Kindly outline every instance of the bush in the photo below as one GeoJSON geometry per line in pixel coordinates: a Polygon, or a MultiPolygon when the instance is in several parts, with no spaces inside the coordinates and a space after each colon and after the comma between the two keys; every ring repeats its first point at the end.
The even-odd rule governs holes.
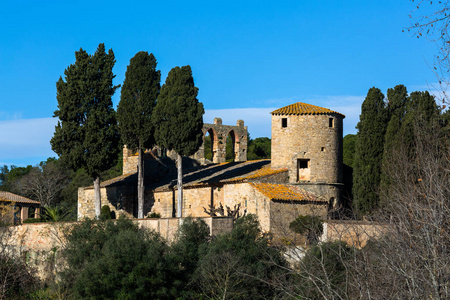
{"type": "Polygon", "coordinates": [[[100,220],[104,221],[112,219],[111,218],[111,211],[109,206],[108,205],[104,205],[103,207],[102,205],[100,216],[100,220]]]}
{"type": "Polygon", "coordinates": [[[28,266],[21,260],[17,258],[13,258],[8,255],[0,253],[0,299],[22,299],[27,298],[27,295],[37,289],[39,284],[38,279],[34,275],[35,271],[28,266]]]}
{"type": "Polygon", "coordinates": [[[36,223],[47,222],[41,218],[27,218],[29,219],[25,219],[23,222],[24,224],[29,223],[36,223]]]}
{"type": "Polygon", "coordinates": [[[340,241],[322,243],[311,248],[306,252],[304,258],[300,261],[299,266],[300,271],[297,275],[300,283],[296,286],[301,290],[297,293],[308,299],[318,299],[322,298],[333,299],[343,299],[347,293],[346,288],[350,275],[347,269],[348,265],[355,256],[355,249],[340,241]]]}
{"type": "Polygon", "coordinates": [[[161,218],[161,214],[160,214],[156,212],[152,212],[147,218],[161,218]]]}
{"type": "Polygon", "coordinates": [[[91,220],[87,220],[77,223],[67,237],[67,245],[63,252],[63,254],[67,261],[67,269],[61,273],[62,279],[72,291],[74,299],[162,299],[167,298],[167,286],[170,281],[167,275],[164,257],[168,247],[159,235],[140,228],[130,220],[121,217],[115,222],[110,221],[98,222],[91,220]]]}
{"type": "Polygon", "coordinates": [[[272,283],[281,282],[286,278],[287,263],[277,249],[269,246],[269,240],[262,233],[256,216],[250,214],[236,220],[236,224],[231,232],[217,237],[211,241],[209,246],[201,257],[195,276],[196,282],[205,298],[212,299],[274,299],[280,296],[272,283]]]}
{"type": "Polygon", "coordinates": [[[290,223],[289,228],[290,229],[295,232],[302,235],[306,235],[307,240],[312,244],[317,243],[319,238],[323,232],[323,227],[322,220],[318,216],[314,216],[306,215],[308,216],[299,215],[295,220],[290,223]]]}

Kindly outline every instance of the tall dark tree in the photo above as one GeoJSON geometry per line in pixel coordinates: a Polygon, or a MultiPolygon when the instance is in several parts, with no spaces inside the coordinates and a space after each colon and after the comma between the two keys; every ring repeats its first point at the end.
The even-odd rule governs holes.
{"type": "Polygon", "coordinates": [[[384,96],[379,89],[372,87],[369,91],[362,105],[360,120],[357,126],[358,130],[355,151],[353,176],[354,180],[353,185],[353,194],[356,208],[359,212],[364,214],[369,213],[378,206],[379,202],[378,190],[380,182],[381,167],[384,148],[384,136],[386,131],[387,117],[387,111],[384,101],[384,96]]]}
{"type": "Polygon", "coordinates": [[[94,181],[95,199],[95,213],[98,218],[100,214],[101,199],[100,194],[100,173],[114,165],[116,161],[119,149],[118,144],[119,139],[116,118],[111,98],[118,86],[114,86],[112,81],[115,76],[112,71],[115,61],[114,53],[111,49],[106,53],[104,43],[99,45],[94,55],[89,55],[85,50],[81,49],[75,53],[76,61],[65,70],[65,81],[60,77],[57,83],[57,94],[58,108],[53,115],[59,118],[58,124],[55,128],[55,132],[51,142],[52,148],[68,166],[75,170],[83,167],[94,181]]]}
{"type": "Polygon", "coordinates": [[[435,101],[434,97],[428,91],[422,92],[417,91],[411,93],[409,97],[407,102],[405,115],[402,124],[401,128],[401,132],[403,139],[406,144],[407,148],[411,149],[414,142],[414,132],[416,124],[421,124],[421,126],[432,126],[432,122],[438,121],[439,115],[439,109],[435,101]]]}
{"type": "Polygon", "coordinates": [[[387,110],[388,118],[384,142],[384,152],[383,156],[381,180],[380,186],[386,188],[389,184],[389,178],[387,175],[383,166],[388,165],[390,162],[391,153],[400,147],[403,139],[402,138],[401,127],[405,117],[408,96],[406,87],[403,85],[397,85],[392,89],[388,89],[387,96],[387,110]]]}
{"type": "Polygon", "coordinates": [[[143,218],[144,198],[144,172],[143,151],[155,145],[154,133],[154,128],[151,117],[160,89],[160,70],[156,71],[157,61],[153,54],[148,54],[148,52],[140,51],[131,60],[126,72],[125,78],[121,92],[121,99],[118,106],[117,115],[121,137],[123,142],[130,150],[138,152],[138,218],[143,218]]]}
{"type": "Polygon", "coordinates": [[[177,159],[178,179],[178,194],[177,217],[181,217],[182,213],[182,156],[188,156],[194,154],[202,144],[203,132],[202,134],[204,108],[202,103],[197,100],[198,89],[194,84],[192,73],[190,66],[174,67],[171,71],[170,71],[162,88],[154,111],[153,118],[155,126],[155,138],[158,145],[170,150],[174,150],[178,155],[177,159]]]}

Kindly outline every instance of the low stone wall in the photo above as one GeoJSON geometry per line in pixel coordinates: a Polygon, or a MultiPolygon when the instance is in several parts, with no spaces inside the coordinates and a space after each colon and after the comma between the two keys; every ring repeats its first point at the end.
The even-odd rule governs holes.
{"type": "MultiPolygon", "coordinates": [[[[65,235],[76,222],[66,222],[64,223],[47,223],[25,224],[18,226],[4,227],[0,229],[1,244],[8,253],[17,256],[24,257],[29,265],[36,268],[38,276],[42,279],[45,280],[53,276],[58,269],[65,263],[61,258],[60,251],[64,246],[65,242],[65,235]]],[[[159,219],[142,219],[134,220],[140,227],[150,229],[160,233],[162,237],[171,242],[173,241],[180,225],[186,219],[170,218],[163,218],[159,219]]],[[[209,226],[211,235],[214,236],[231,231],[233,227],[233,219],[229,217],[208,217],[206,218],[200,218],[209,226]]]]}
{"type": "Polygon", "coordinates": [[[346,242],[348,245],[360,248],[364,247],[370,239],[376,238],[387,233],[389,229],[389,225],[362,221],[330,221],[325,223],[324,224],[324,231],[321,240],[324,241],[329,241],[340,240],[346,242]]]}

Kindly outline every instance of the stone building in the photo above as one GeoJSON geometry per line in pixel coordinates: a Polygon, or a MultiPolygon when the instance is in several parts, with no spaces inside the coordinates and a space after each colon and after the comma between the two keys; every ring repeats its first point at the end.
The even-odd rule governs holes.
{"type": "MultiPolygon", "coordinates": [[[[241,214],[250,213],[258,215],[263,230],[273,232],[280,236],[288,234],[288,224],[299,215],[314,214],[326,219],[331,208],[339,199],[339,191],[342,185],[342,114],[323,108],[301,103],[296,103],[272,112],[272,160],[246,161],[247,149],[247,128],[242,120],[238,120],[236,126],[222,125],[221,119],[216,118],[213,124],[205,124],[203,128],[204,135],[209,132],[213,141],[213,164],[204,165],[204,145],[192,158],[183,158],[183,190],[182,216],[203,217],[222,215],[226,216],[233,212],[241,214]],[[226,138],[230,132],[234,140],[235,162],[225,164],[225,148],[226,138]]],[[[176,216],[177,198],[176,170],[174,161],[166,157],[160,157],[157,152],[148,151],[145,155],[144,179],[145,191],[144,216],[155,212],[163,218],[172,218],[176,216]]],[[[123,166],[124,175],[101,183],[102,206],[108,204],[114,213],[137,217],[137,156],[124,147],[123,166]]],[[[78,220],[87,217],[94,217],[94,194],[93,187],[85,187],[78,190],[78,220]]]]}
{"type": "Polygon", "coordinates": [[[0,191],[0,223],[13,224],[11,223],[20,224],[25,220],[29,218],[34,218],[39,215],[40,209],[40,202],[15,194],[8,192],[4,191],[0,191]]]}
{"type": "Polygon", "coordinates": [[[329,202],[330,206],[336,207],[340,201],[340,192],[343,187],[343,120],[345,116],[337,112],[324,108],[299,102],[276,110],[272,112],[271,168],[287,168],[289,175],[289,183],[297,185],[315,194],[329,202]]]}

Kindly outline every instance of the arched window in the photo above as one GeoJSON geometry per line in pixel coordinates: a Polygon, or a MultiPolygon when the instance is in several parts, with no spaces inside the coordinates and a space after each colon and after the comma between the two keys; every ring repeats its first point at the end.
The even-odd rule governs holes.
{"type": "Polygon", "coordinates": [[[213,151],[214,137],[214,133],[212,129],[209,129],[206,133],[204,137],[204,158],[212,162],[213,160],[213,151]]]}
{"type": "Polygon", "coordinates": [[[236,154],[235,153],[235,141],[236,143],[235,133],[232,129],[228,134],[227,136],[226,145],[226,161],[229,162],[234,162],[236,154]]]}

